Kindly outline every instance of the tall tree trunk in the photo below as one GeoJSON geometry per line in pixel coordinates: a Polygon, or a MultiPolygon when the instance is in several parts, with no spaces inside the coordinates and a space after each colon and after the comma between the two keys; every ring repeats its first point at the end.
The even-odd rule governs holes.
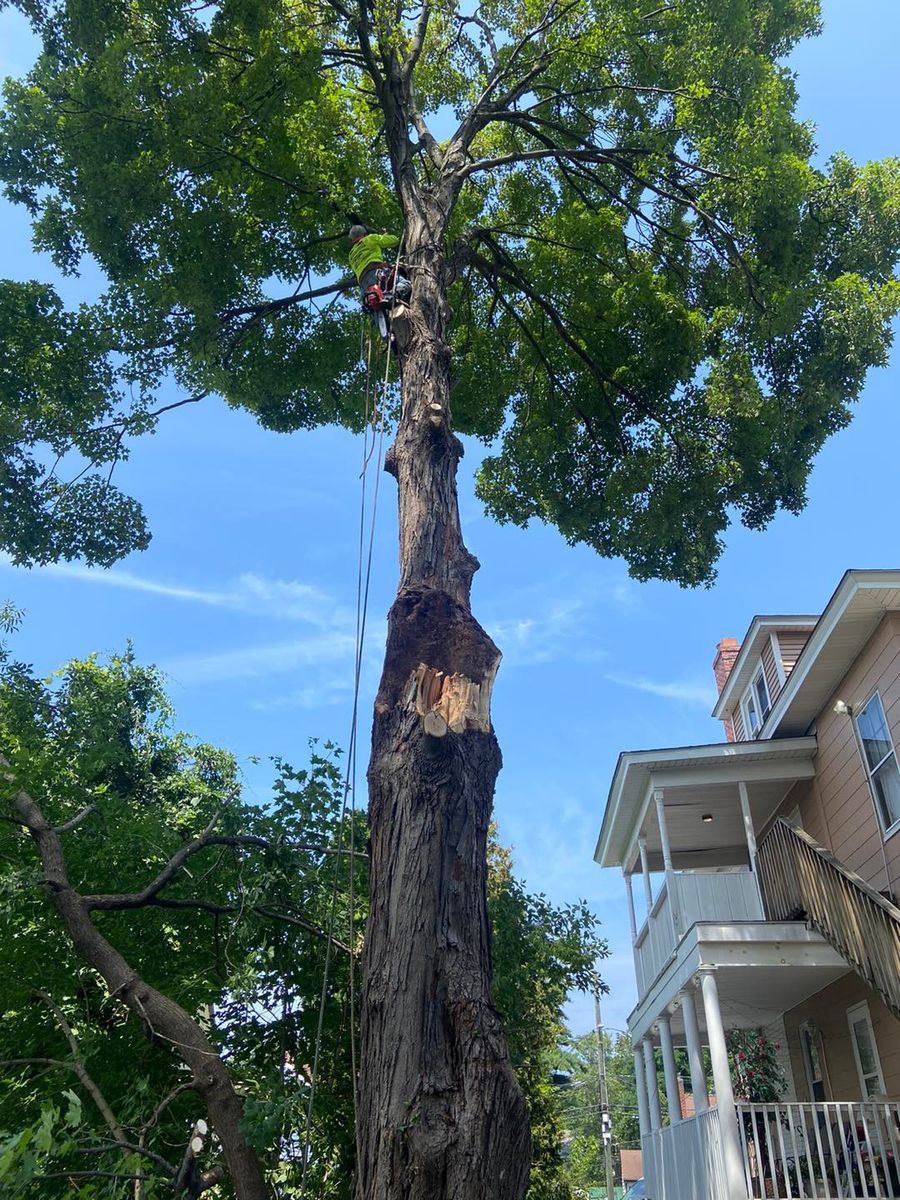
{"type": "Polygon", "coordinates": [[[463,448],[449,426],[450,363],[447,342],[448,308],[436,219],[407,219],[405,256],[413,271],[409,341],[402,355],[402,404],[396,440],[386,460],[399,490],[400,583],[389,617],[385,664],[375,707],[369,781],[371,837],[370,908],[363,967],[357,1200],[521,1200],[527,1183],[531,1145],[525,1103],[511,1067],[499,1018],[491,1000],[490,932],[486,896],[486,838],[500,751],[490,723],[490,696],[501,654],[470,612],[470,585],[478,563],[462,544],[455,476],[463,448]]]}

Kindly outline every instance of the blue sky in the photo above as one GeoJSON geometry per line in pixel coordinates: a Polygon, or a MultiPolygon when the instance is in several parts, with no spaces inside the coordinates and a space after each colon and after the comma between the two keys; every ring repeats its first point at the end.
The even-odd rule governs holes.
{"type": "MultiPolygon", "coordinates": [[[[501,838],[514,846],[516,867],[530,887],[561,903],[584,895],[602,918],[612,953],[603,970],[612,991],[603,1009],[610,1026],[622,1028],[635,996],[622,877],[595,867],[592,855],[612,771],[620,750],[721,740],[721,726],[709,716],[713,698],[712,657],[720,636],[741,636],[757,612],[818,612],[847,567],[897,566],[900,354],[892,366],[871,376],[851,427],[829,442],[813,470],[807,510],[799,517],[780,516],[763,535],[732,529],[715,587],[701,592],[630,581],[623,565],[568,546],[553,529],[502,529],[484,517],[472,493],[473,444],[461,470],[461,507],[467,543],[483,564],[474,584],[473,608],[505,653],[494,698],[494,719],[505,757],[495,803],[501,838]]],[[[169,414],[154,437],[137,442],[119,482],[145,505],[155,537],[149,549],[105,573],[70,564],[25,572],[0,562],[0,595],[27,611],[14,650],[47,673],[71,657],[119,649],[131,638],[140,658],[164,667],[182,727],[234,751],[246,764],[247,788],[264,799],[271,773],[248,758],[276,754],[300,763],[311,736],[347,743],[351,700],[361,446],[338,430],[282,435],[261,431],[249,417],[212,400],[169,414]]],[[[816,123],[821,156],[843,149],[860,161],[897,154],[896,48],[900,43],[900,7],[895,0],[825,0],[825,33],[796,52],[802,116],[816,123]]],[[[380,666],[385,617],[396,583],[394,482],[382,480],[362,701],[361,749],[368,746],[369,713],[380,666]]],[[[69,303],[92,296],[101,284],[95,275],[60,281],[47,257],[31,252],[26,214],[0,201],[0,273],[8,278],[53,280],[69,303]]],[[[23,20],[7,9],[0,14],[0,74],[19,74],[29,66],[34,49],[23,20]]],[[[569,1009],[576,1033],[591,1027],[590,1001],[576,996],[569,1009]]]]}

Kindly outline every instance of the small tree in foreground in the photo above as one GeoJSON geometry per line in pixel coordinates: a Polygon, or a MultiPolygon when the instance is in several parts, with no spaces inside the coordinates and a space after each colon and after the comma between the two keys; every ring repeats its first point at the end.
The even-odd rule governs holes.
{"type": "MultiPolygon", "coordinates": [[[[246,803],[233,757],[176,732],[158,674],[127,657],[71,663],[51,687],[14,665],[0,684],[0,751],[6,764],[0,830],[0,1194],[44,1200],[76,1195],[95,1200],[166,1200],[198,1196],[235,1177],[234,1160],[253,1166],[278,1195],[294,1195],[302,1179],[307,1107],[329,927],[333,937],[310,1147],[308,1189],[322,1200],[351,1200],[354,1150],[349,949],[365,922],[367,860],[364,852],[337,854],[343,786],[335,751],[313,747],[309,768],[298,772],[280,761],[270,803],[246,803]],[[218,1132],[195,1160],[187,1149],[196,1122],[213,1117],[218,1132]],[[178,1041],[161,1035],[155,1015],[161,1006],[175,1013],[183,1033],[178,1041]],[[236,1125],[223,1125],[218,1114],[226,1102],[239,1113],[236,1125]],[[41,890],[52,879],[51,903],[41,890]]],[[[595,986],[594,961],[606,952],[584,903],[558,908],[527,892],[512,874],[509,854],[494,841],[489,879],[491,916],[497,954],[496,1001],[509,1030],[512,1059],[540,1132],[532,1200],[566,1198],[555,1111],[547,1100],[543,1065],[561,1030],[560,1010],[570,987],[595,986]]],[[[361,823],[356,844],[366,846],[361,823]]]]}
{"type": "MultiPolygon", "coordinates": [[[[801,510],[812,456],[846,422],[869,367],[884,361],[900,293],[894,274],[900,240],[900,168],[895,160],[858,168],[842,155],[817,168],[811,128],[795,119],[796,86],[784,58],[819,26],[817,0],[486,0],[477,6],[421,0],[148,0],[22,0],[43,47],[27,79],[8,83],[0,133],[0,171],[9,196],[31,209],[37,242],[65,272],[91,254],[110,281],[98,303],[68,314],[47,285],[6,283],[0,298],[2,542],[18,563],[76,556],[107,564],[150,538],[140,507],[111,478],[132,437],[152,429],[163,410],[217,393],[273,429],[294,430],[335,422],[357,429],[364,419],[356,301],[346,299],[344,235],[351,218],[403,233],[403,259],[412,281],[408,343],[401,349],[396,439],[386,461],[399,490],[400,578],[376,705],[370,766],[371,898],[363,967],[358,1200],[519,1200],[526,1186],[530,1151],[526,1112],[491,995],[485,844],[499,755],[489,712],[500,653],[470,612],[470,585],[478,565],[463,543],[455,488],[461,431],[492,443],[476,485],[489,512],[502,521],[544,520],[605,556],[624,556],[634,576],[709,582],[731,512],[759,529],[780,509],[801,510]],[[185,390],[182,400],[162,405],[154,393],[167,373],[185,390]]],[[[260,1182],[241,1184],[241,1200],[260,1200],[260,1182]]]]}

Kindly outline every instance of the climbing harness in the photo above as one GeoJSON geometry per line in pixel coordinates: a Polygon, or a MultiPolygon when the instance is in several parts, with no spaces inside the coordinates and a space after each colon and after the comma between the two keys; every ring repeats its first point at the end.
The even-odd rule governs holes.
{"type": "Polygon", "coordinates": [[[391,328],[390,318],[396,302],[405,302],[411,290],[409,281],[402,276],[398,276],[396,267],[385,266],[379,269],[374,283],[365,290],[362,300],[364,310],[375,319],[376,325],[382,337],[388,339],[391,328]]]}
{"type": "Polygon", "coordinates": [[[386,340],[390,339],[394,330],[405,317],[405,305],[411,293],[411,282],[399,271],[405,238],[405,230],[399,242],[396,259],[393,265],[385,263],[377,267],[374,281],[366,286],[362,295],[362,306],[364,311],[372,317],[381,336],[386,340]]]}

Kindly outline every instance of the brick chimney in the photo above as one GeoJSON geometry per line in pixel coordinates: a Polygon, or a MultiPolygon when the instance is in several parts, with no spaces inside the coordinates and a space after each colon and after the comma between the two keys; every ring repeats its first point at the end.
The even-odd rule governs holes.
{"type": "MultiPolygon", "coordinates": [[[[741,645],[735,638],[721,638],[717,645],[716,653],[713,663],[713,669],[718,692],[721,694],[741,649],[741,645]]],[[[724,721],[727,740],[731,742],[735,741],[735,735],[732,720],[724,721]]]]}
{"type": "Polygon", "coordinates": [[[713,664],[713,668],[718,692],[721,693],[727,681],[741,648],[740,642],[733,638],[721,638],[717,645],[716,654],[713,664]]]}

